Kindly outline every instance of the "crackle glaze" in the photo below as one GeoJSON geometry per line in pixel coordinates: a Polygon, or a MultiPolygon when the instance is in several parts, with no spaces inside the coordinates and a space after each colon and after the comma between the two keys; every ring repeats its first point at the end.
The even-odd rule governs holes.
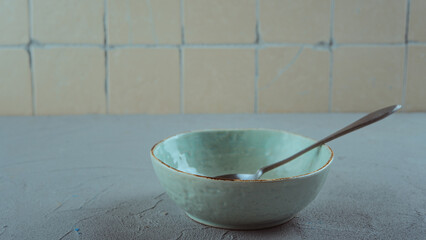
{"type": "Polygon", "coordinates": [[[253,173],[259,168],[285,158],[315,142],[314,140],[284,131],[261,129],[237,129],[235,130],[207,130],[190,132],[177,135],[161,141],[152,147],[151,156],[153,166],[159,180],[172,200],[185,211],[187,215],[196,221],[211,226],[232,229],[256,229],[270,227],[281,224],[288,221],[309,204],[316,197],[326,178],[328,170],[333,158],[333,153],[329,147],[324,145],[305,154],[293,161],[266,174],[259,180],[250,181],[234,180],[220,180],[212,177],[230,173],[253,173]]]}

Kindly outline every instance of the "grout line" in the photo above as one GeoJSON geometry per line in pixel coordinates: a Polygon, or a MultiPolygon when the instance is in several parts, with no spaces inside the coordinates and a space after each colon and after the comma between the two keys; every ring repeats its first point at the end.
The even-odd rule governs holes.
{"type": "Polygon", "coordinates": [[[406,45],[408,42],[409,25],[410,15],[410,10],[411,0],[407,0],[406,9],[406,17],[405,21],[406,20],[405,30],[404,39],[406,45]]]}
{"type": "Polygon", "coordinates": [[[255,69],[254,86],[254,113],[258,113],[258,96],[259,90],[258,86],[259,72],[259,67],[258,60],[259,50],[257,47],[255,50],[255,69]]]}
{"type": "Polygon", "coordinates": [[[0,50],[16,49],[27,49],[29,45],[28,42],[27,44],[23,44],[9,45],[0,45],[0,50]]]}
{"type": "Polygon", "coordinates": [[[258,86],[259,72],[259,46],[262,40],[260,36],[260,20],[259,16],[260,11],[259,8],[260,4],[259,0],[256,0],[256,43],[257,45],[255,49],[255,67],[254,86],[254,113],[258,113],[258,96],[259,90],[258,86]]]}
{"type": "Polygon", "coordinates": [[[125,0],[125,3],[122,4],[125,5],[125,10],[126,12],[125,17],[128,29],[127,32],[127,43],[131,44],[134,43],[134,24],[131,19],[132,18],[130,10],[130,2],[129,0],[125,0]]]}
{"type": "Polygon", "coordinates": [[[182,47],[185,48],[206,48],[210,49],[223,48],[255,48],[259,45],[258,44],[250,43],[248,44],[183,44],[182,47]]]}
{"type": "MultiPolygon", "coordinates": [[[[320,50],[327,50],[330,46],[323,43],[314,44],[298,43],[272,43],[246,44],[243,43],[239,44],[166,44],[117,44],[107,45],[108,50],[114,49],[131,48],[170,48],[174,49],[182,47],[183,48],[209,48],[213,49],[222,48],[256,48],[281,47],[299,47],[310,48],[320,50]]],[[[106,44],[78,43],[42,43],[32,40],[31,45],[34,48],[48,49],[51,48],[99,48],[104,49],[106,44]]],[[[406,43],[333,43],[331,48],[348,47],[373,47],[394,46],[398,47],[407,45],[417,45],[426,46],[426,42],[409,41],[406,43]]],[[[26,47],[26,44],[10,44],[6,45],[0,45],[0,49],[21,49],[26,47]]]]}
{"type": "Polygon", "coordinates": [[[183,49],[181,48],[179,48],[179,55],[180,79],[180,113],[183,114],[184,114],[184,68],[183,66],[184,62],[183,49]]]}
{"type": "Polygon", "coordinates": [[[335,7],[335,0],[331,0],[330,13],[330,45],[333,45],[334,43],[334,23],[335,7]]]}
{"type": "Polygon", "coordinates": [[[104,27],[104,46],[105,56],[105,93],[106,109],[106,113],[109,114],[110,110],[110,96],[109,91],[110,93],[109,78],[109,54],[108,27],[108,1],[104,0],[104,17],[103,21],[104,27]]]}
{"type": "Polygon", "coordinates": [[[179,78],[180,84],[180,113],[184,115],[184,66],[183,68],[184,62],[183,49],[182,47],[185,43],[185,38],[184,19],[184,0],[180,0],[180,11],[181,31],[181,44],[177,47],[179,47],[179,56],[180,80],[179,78]]]}
{"type": "Polygon", "coordinates": [[[333,47],[335,43],[334,36],[334,20],[335,4],[335,0],[331,0],[330,19],[330,30],[329,51],[329,83],[328,108],[328,112],[332,112],[332,105],[333,77],[334,57],[333,47]]]}
{"type": "Polygon", "coordinates": [[[30,40],[32,40],[34,35],[33,24],[33,0],[28,0],[28,5],[29,27],[29,34],[30,40]]]}
{"type": "Polygon", "coordinates": [[[157,48],[166,49],[175,49],[180,47],[180,45],[174,45],[166,44],[162,45],[150,44],[116,44],[114,45],[108,45],[108,48],[111,49],[116,49],[141,48],[148,48],[159,49],[157,48]]]}
{"type": "Polygon", "coordinates": [[[26,47],[29,57],[30,77],[31,81],[31,85],[32,103],[32,115],[35,116],[36,114],[36,88],[34,76],[34,64],[32,47],[33,43],[33,2],[32,0],[28,0],[28,4],[29,28],[29,41],[26,47]]]}
{"type": "Polygon", "coordinates": [[[346,47],[380,47],[391,46],[396,47],[405,46],[405,43],[333,43],[332,46],[332,48],[346,47]]]}
{"type": "Polygon", "coordinates": [[[104,49],[105,45],[104,44],[100,44],[80,43],[40,43],[33,40],[31,43],[32,47],[37,48],[45,49],[58,48],[99,48],[104,49]]]}
{"type": "Polygon", "coordinates": [[[241,48],[252,48],[256,49],[257,48],[259,49],[271,47],[300,47],[316,49],[317,50],[328,49],[328,47],[323,44],[314,44],[294,43],[261,43],[257,44],[185,44],[181,46],[184,48],[205,48],[210,49],[227,48],[225,49],[234,48],[238,49],[241,48]]]}
{"type": "Polygon", "coordinates": [[[256,10],[255,14],[256,18],[256,42],[254,43],[258,44],[258,45],[263,43],[263,41],[261,37],[260,28],[260,0],[256,0],[256,10]]]}
{"type": "Polygon", "coordinates": [[[334,54],[332,50],[330,50],[329,65],[329,90],[328,107],[328,112],[332,112],[332,107],[333,85],[333,76],[334,58],[334,54]]]}
{"type": "Polygon", "coordinates": [[[409,41],[408,40],[407,45],[422,46],[426,46],[426,42],[419,42],[413,41],[409,41]]]}
{"type": "Polygon", "coordinates": [[[408,45],[409,41],[408,40],[409,26],[410,12],[411,0],[407,0],[406,11],[406,17],[405,36],[405,41],[404,58],[404,62],[403,81],[402,93],[401,104],[403,106],[405,106],[406,92],[407,86],[408,66],[408,45]]]}
{"type": "Polygon", "coordinates": [[[157,43],[158,45],[158,39],[156,31],[154,19],[153,15],[153,11],[152,6],[150,0],[145,0],[148,10],[149,14],[148,17],[148,21],[150,26],[151,34],[156,45],[157,43]]]}
{"type": "Polygon", "coordinates": [[[184,0],[180,0],[180,13],[181,29],[181,44],[185,44],[184,23],[184,0]]]}
{"type": "Polygon", "coordinates": [[[29,64],[30,72],[31,86],[32,104],[33,115],[35,116],[36,114],[36,88],[34,78],[34,62],[32,50],[32,49],[29,43],[27,50],[29,57],[29,64]]]}

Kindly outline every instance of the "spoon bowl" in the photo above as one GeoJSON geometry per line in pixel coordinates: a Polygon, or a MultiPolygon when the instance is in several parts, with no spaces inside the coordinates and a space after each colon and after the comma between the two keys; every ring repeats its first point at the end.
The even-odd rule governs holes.
{"type": "Polygon", "coordinates": [[[344,128],[318,142],[314,140],[284,131],[260,129],[224,130],[209,130],[184,133],[162,140],[151,148],[151,157],[154,169],[158,178],[170,197],[189,217],[198,222],[215,227],[234,229],[257,229],[275,226],[288,221],[309,204],[318,194],[326,178],[333,156],[332,150],[324,143],[384,118],[398,110],[400,106],[396,105],[373,112],[344,128]],[[278,167],[286,163],[285,167],[278,167]]]}

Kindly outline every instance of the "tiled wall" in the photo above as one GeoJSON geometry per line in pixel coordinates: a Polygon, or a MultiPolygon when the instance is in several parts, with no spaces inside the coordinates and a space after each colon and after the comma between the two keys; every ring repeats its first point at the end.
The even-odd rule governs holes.
{"type": "Polygon", "coordinates": [[[114,114],[223,113],[328,112],[348,112],[369,111],[385,105],[403,103],[406,111],[426,111],[426,0],[178,0],[0,0],[0,115],[45,115],[107,113],[114,114]]]}

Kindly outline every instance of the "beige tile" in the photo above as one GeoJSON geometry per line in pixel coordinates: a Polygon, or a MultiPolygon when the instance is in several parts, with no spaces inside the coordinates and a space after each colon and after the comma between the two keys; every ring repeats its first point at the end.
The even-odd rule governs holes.
{"type": "Polygon", "coordinates": [[[31,81],[28,53],[24,50],[18,49],[20,50],[0,50],[0,115],[32,115],[32,104],[31,81]]]}
{"type": "Polygon", "coordinates": [[[78,0],[44,0],[42,1],[34,1],[33,6],[33,33],[35,40],[45,43],[89,43],[104,44],[104,26],[103,22],[104,6],[104,1],[100,0],[92,0],[88,1],[78,0]]]}
{"type": "Polygon", "coordinates": [[[110,75],[110,113],[117,114],[130,114],[141,113],[156,114],[179,113],[180,109],[180,85],[179,54],[178,49],[117,49],[110,52],[110,65],[109,69],[110,75]]]}
{"type": "Polygon", "coordinates": [[[184,109],[185,113],[250,113],[254,111],[254,71],[255,67],[254,60],[254,49],[185,49],[184,54],[184,109]]]}
{"type": "Polygon", "coordinates": [[[378,109],[378,108],[394,104],[400,104],[402,97],[404,62],[404,47],[342,47],[336,49],[334,53],[332,99],[332,110],[340,112],[356,112],[361,111],[366,112],[378,109]]]}
{"type": "Polygon", "coordinates": [[[275,113],[276,112],[324,112],[328,111],[329,82],[329,51],[321,51],[300,47],[286,47],[284,48],[268,48],[260,50],[259,55],[259,81],[258,79],[259,112],[275,113]]]}
{"type": "Polygon", "coordinates": [[[163,1],[147,0],[148,1],[132,0],[121,1],[113,0],[109,0],[108,3],[109,44],[116,44],[181,44],[181,38],[180,4],[180,0],[163,1]]]}
{"type": "Polygon", "coordinates": [[[312,43],[316,43],[321,41],[328,42],[330,37],[330,18],[331,0],[301,0],[297,1],[291,0],[268,0],[266,1],[260,1],[260,31],[263,42],[283,42],[312,43]]]}
{"type": "Polygon", "coordinates": [[[416,41],[421,41],[426,42],[426,29],[425,25],[426,21],[426,1],[424,0],[411,0],[410,6],[410,10],[409,29],[408,36],[409,40],[416,41]]]}
{"type": "Polygon", "coordinates": [[[404,42],[406,15],[406,0],[377,0],[373,1],[369,0],[337,0],[335,3],[334,28],[334,38],[337,43],[400,43],[404,42]]]}
{"type": "Polygon", "coordinates": [[[29,30],[28,7],[28,0],[0,0],[0,44],[26,44],[29,40],[29,30]]]}
{"type": "Polygon", "coordinates": [[[407,83],[406,96],[404,110],[409,111],[426,111],[426,66],[426,46],[409,46],[408,58],[407,71],[407,83]]]}
{"type": "Polygon", "coordinates": [[[185,37],[186,43],[254,43],[256,39],[256,21],[255,0],[242,0],[238,1],[218,0],[214,1],[208,0],[184,0],[184,13],[185,37]]]}
{"type": "Polygon", "coordinates": [[[90,48],[56,48],[54,49],[35,49],[33,61],[34,67],[34,77],[36,97],[36,115],[42,115],[81,114],[106,113],[105,88],[105,69],[104,52],[102,49],[90,48]]]}

